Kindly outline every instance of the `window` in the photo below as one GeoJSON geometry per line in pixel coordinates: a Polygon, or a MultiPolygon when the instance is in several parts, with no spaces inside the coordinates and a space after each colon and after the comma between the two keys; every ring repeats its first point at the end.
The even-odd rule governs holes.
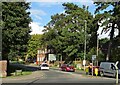
{"type": "Polygon", "coordinates": [[[48,65],[46,64],[41,65],[44,67],[48,67],[48,65]]]}

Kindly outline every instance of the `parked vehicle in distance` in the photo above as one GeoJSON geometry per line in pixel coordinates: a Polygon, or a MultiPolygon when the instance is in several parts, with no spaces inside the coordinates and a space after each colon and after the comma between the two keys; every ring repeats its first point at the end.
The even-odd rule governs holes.
{"type": "Polygon", "coordinates": [[[69,72],[67,71],[71,72],[75,72],[75,70],[74,66],[67,64],[61,64],[63,65],[59,68],[63,71],[69,72]]]}
{"type": "Polygon", "coordinates": [[[40,70],[49,70],[49,65],[46,63],[42,63],[39,67],[40,70]]]}
{"type": "MultiPolygon", "coordinates": [[[[115,63],[111,62],[101,62],[100,65],[100,75],[103,76],[105,75],[108,76],[116,77],[116,72],[115,63]]],[[[118,64],[118,74],[120,77],[120,64],[118,64]]]]}

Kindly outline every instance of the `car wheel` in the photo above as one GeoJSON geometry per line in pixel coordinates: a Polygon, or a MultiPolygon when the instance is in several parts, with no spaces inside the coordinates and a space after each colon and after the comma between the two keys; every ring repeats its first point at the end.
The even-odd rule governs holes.
{"type": "Polygon", "coordinates": [[[104,75],[104,73],[102,72],[100,72],[100,76],[103,77],[104,75]]]}

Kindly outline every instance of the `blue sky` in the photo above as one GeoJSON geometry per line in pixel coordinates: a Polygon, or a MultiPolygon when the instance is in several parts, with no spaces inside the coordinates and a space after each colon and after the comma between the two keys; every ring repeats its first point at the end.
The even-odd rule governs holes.
{"type": "MultiPolygon", "coordinates": [[[[56,13],[60,13],[64,12],[64,6],[63,8],[62,3],[65,3],[63,2],[31,2],[31,7],[30,5],[31,9],[30,10],[31,14],[32,15],[30,15],[33,21],[33,22],[37,22],[42,26],[46,25],[50,20],[52,15],[55,15],[56,13]]],[[[90,3],[91,4],[86,4],[90,6],[89,9],[89,10],[93,15],[95,8],[95,6],[94,5],[90,3]]],[[[83,7],[81,6],[85,3],[76,2],[73,2],[73,3],[79,5],[77,6],[83,7]]]]}
{"type": "MultiPolygon", "coordinates": [[[[79,0],[79,3],[78,0],[76,0],[76,3],[75,0],[69,0],[69,1],[67,0],[58,0],[60,1],[56,0],[43,0],[32,2],[35,0],[32,0],[31,5],[30,4],[31,9],[29,10],[31,13],[30,15],[33,21],[32,21],[30,25],[32,29],[32,33],[30,34],[42,34],[42,30],[43,30],[45,25],[51,20],[51,16],[56,14],[57,13],[63,13],[64,11],[64,6],[63,8],[62,3],[66,2],[64,3],[71,1],[69,2],[73,3],[79,6],[80,7],[82,7],[84,5],[89,6],[89,10],[88,8],[89,12],[91,12],[94,16],[95,6],[96,5],[94,5],[92,0],[79,0]],[[57,1],[59,2],[56,2],[57,1]]],[[[104,33],[99,37],[106,37],[110,34],[109,33],[105,34],[104,33]]],[[[101,29],[99,32],[100,34],[101,29]]]]}

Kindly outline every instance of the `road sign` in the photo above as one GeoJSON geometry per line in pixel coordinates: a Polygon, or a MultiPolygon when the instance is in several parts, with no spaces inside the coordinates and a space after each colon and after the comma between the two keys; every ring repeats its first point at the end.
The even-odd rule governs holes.
{"type": "Polygon", "coordinates": [[[95,60],[96,59],[96,55],[92,55],[92,60],[95,60]]]}
{"type": "Polygon", "coordinates": [[[117,66],[119,62],[118,60],[115,64],[116,72],[116,84],[118,84],[118,66],[117,66]]]}
{"type": "Polygon", "coordinates": [[[47,56],[49,56],[48,60],[51,61],[56,60],[56,55],[54,54],[50,54],[47,56]]]}

